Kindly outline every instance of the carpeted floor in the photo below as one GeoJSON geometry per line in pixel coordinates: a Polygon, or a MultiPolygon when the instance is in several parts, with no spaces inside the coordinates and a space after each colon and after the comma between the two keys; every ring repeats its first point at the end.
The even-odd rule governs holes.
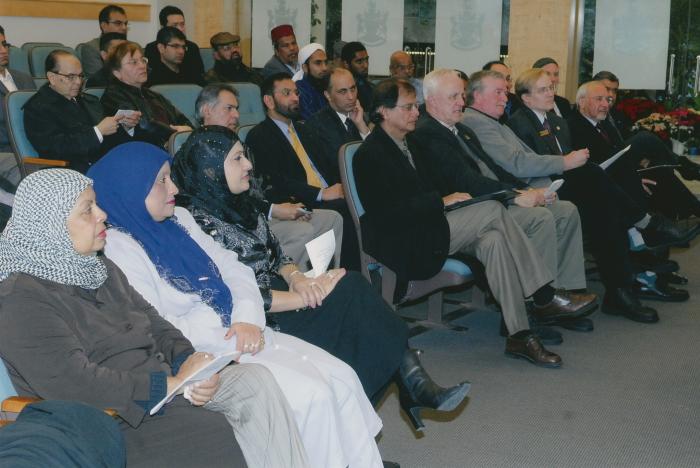
{"type": "MultiPolygon", "coordinates": [[[[384,458],[400,463],[403,468],[440,467],[700,467],[700,328],[700,242],[698,238],[691,248],[673,251],[672,257],[681,263],[682,273],[690,278],[691,300],[682,304],[648,303],[659,310],[661,321],[649,326],[598,312],[592,314],[596,329],[589,334],[563,330],[564,344],[551,348],[562,356],[565,365],[560,369],[544,369],[503,356],[504,340],[498,334],[499,316],[492,311],[478,310],[455,322],[470,328],[465,332],[435,330],[412,338],[411,345],[424,350],[423,362],[439,384],[450,385],[466,379],[473,384],[469,400],[448,418],[438,419],[424,411],[426,427],[424,435],[414,433],[399,410],[396,389],[385,398],[378,411],[385,425],[378,445],[384,458]]],[[[427,307],[425,303],[413,306],[411,312],[420,313],[427,307]]],[[[600,293],[600,283],[590,282],[589,289],[600,293]]]]}

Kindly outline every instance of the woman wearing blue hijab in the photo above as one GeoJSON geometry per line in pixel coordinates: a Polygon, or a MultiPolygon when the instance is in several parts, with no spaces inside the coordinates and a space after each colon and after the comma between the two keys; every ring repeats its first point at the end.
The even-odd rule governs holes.
{"type": "Polygon", "coordinates": [[[239,362],[263,364],[273,373],[292,409],[312,467],[381,467],[382,463],[374,438],[381,428],[381,422],[366,397],[356,374],[349,366],[322,350],[299,339],[266,328],[263,302],[252,271],[238,261],[236,254],[221,247],[200,229],[188,211],[173,204],[177,189],[170,178],[170,156],[161,149],[145,143],[133,142],[113,149],[90,169],[89,176],[94,179],[97,201],[108,214],[111,227],[107,232],[105,254],[123,270],[132,286],[191,341],[196,350],[217,353],[237,349],[243,352],[239,362]]]}

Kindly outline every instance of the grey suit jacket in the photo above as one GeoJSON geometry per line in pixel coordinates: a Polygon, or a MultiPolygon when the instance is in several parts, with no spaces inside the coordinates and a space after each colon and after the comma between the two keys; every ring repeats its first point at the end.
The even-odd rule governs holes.
{"type": "Polygon", "coordinates": [[[534,187],[540,187],[547,186],[550,182],[549,175],[564,173],[564,160],[562,156],[556,155],[538,155],[518,138],[510,128],[487,115],[469,107],[465,112],[462,123],[472,129],[477,135],[482,146],[488,155],[496,161],[503,169],[524,180],[534,187]]]}
{"type": "Polygon", "coordinates": [[[85,43],[81,50],[81,55],[80,59],[84,73],[89,76],[98,72],[103,66],[103,62],[99,51],[100,41],[100,36],[85,43]]]}
{"type": "Polygon", "coordinates": [[[266,78],[274,74],[279,73],[287,73],[291,77],[293,74],[291,70],[274,54],[268,61],[265,65],[261,73],[264,78],[266,78]]]}
{"type": "MultiPolygon", "coordinates": [[[[35,90],[36,86],[31,76],[22,72],[12,69],[8,69],[18,90],[35,90]]],[[[9,142],[9,138],[4,111],[4,103],[0,107],[0,153],[7,152],[12,152],[9,142]]],[[[2,83],[0,83],[0,100],[4,100],[5,95],[7,95],[8,91],[2,83]]]]}

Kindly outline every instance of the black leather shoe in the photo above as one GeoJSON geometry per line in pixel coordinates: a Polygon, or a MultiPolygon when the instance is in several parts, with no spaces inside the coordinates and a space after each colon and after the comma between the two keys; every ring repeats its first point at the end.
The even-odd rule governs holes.
{"type": "Polygon", "coordinates": [[[659,318],[655,309],[642,305],[639,300],[630,288],[616,288],[607,290],[603,300],[602,309],[603,313],[610,315],[621,315],[631,320],[643,323],[654,323],[658,322],[659,318]]]}
{"type": "Polygon", "coordinates": [[[562,319],[570,319],[584,317],[592,313],[597,304],[597,295],[588,293],[575,293],[563,291],[557,291],[552,301],[547,306],[534,306],[531,311],[531,315],[537,324],[544,325],[549,325],[562,319]]]}
{"type": "Polygon", "coordinates": [[[688,284],[688,278],[679,274],[675,272],[673,273],[657,273],[657,282],[663,282],[664,284],[683,285],[688,284]]]}
{"type": "Polygon", "coordinates": [[[592,320],[588,318],[577,318],[575,319],[566,319],[558,321],[552,324],[554,326],[558,326],[570,330],[580,332],[590,332],[594,330],[594,325],[592,320]]]}
{"type": "Polygon", "coordinates": [[[668,219],[660,215],[653,215],[646,229],[639,229],[647,247],[653,249],[664,247],[686,244],[696,237],[700,231],[700,224],[688,229],[683,229],[676,225],[668,219]]]}
{"type": "Polygon", "coordinates": [[[635,294],[639,299],[646,300],[651,300],[665,302],[683,302],[689,300],[689,295],[688,291],[670,286],[657,280],[656,284],[646,285],[636,281],[633,289],[635,294]]]}
{"type": "Polygon", "coordinates": [[[506,341],[506,345],[505,354],[510,357],[526,359],[534,364],[542,367],[553,368],[561,367],[562,361],[560,356],[547,350],[542,344],[538,337],[533,332],[527,333],[521,332],[517,334],[509,336],[506,341]],[[524,336],[517,336],[522,333],[524,336]]]}

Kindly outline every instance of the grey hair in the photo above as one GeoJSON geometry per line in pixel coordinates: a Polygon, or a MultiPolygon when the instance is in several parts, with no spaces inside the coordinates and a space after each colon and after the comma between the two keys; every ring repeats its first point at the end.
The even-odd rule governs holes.
{"type": "Polygon", "coordinates": [[[474,73],[470,76],[469,81],[467,88],[467,105],[473,104],[474,100],[474,96],[476,92],[481,92],[483,88],[483,80],[488,77],[501,79],[505,81],[505,76],[501,73],[496,71],[490,70],[481,70],[474,73]]]}
{"type": "Polygon", "coordinates": [[[601,81],[593,80],[584,83],[580,85],[577,91],[575,99],[577,104],[582,99],[586,97],[590,89],[593,85],[598,84],[602,85],[601,81]]]}
{"type": "Polygon", "coordinates": [[[228,91],[238,97],[238,92],[234,86],[226,83],[214,83],[208,85],[203,88],[197,98],[195,105],[195,119],[202,125],[204,118],[202,114],[202,110],[204,106],[209,105],[213,106],[218,102],[219,96],[222,91],[228,91]]]}
{"type": "Polygon", "coordinates": [[[445,77],[451,75],[455,76],[459,78],[459,74],[455,69],[442,68],[438,68],[425,75],[423,82],[423,95],[425,100],[436,94],[440,86],[440,81],[445,77]]]}

